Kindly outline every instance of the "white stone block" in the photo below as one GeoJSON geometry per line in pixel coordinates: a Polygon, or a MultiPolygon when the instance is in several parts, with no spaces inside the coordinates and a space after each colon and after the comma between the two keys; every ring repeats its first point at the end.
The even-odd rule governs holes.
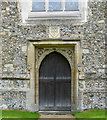
{"type": "Polygon", "coordinates": [[[83,75],[79,75],[79,79],[82,79],[80,80],[85,79],[85,76],[83,75]]]}
{"type": "Polygon", "coordinates": [[[26,52],[27,50],[27,46],[23,46],[22,49],[23,52],[26,52]]]}
{"type": "Polygon", "coordinates": [[[104,73],[105,71],[105,69],[100,69],[98,70],[100,73],[104,73]]]}
{"type": "Polygon", "coordinates": [[[8,7],[6,7],[6,10],[9,11],[11,9],[8,7]]]}
{"type": "Polygon", "coordinates": [[[84,49],[81,51],[85,54],[89,53],[89,49],[84,49]]]}
{"type": "Polygon", "coordinates": [[[13,64],[5,64],[4,67],[13,67],[13,64]]]}
{"type": "Polygon", "coordinates": [[[99,23],[104,23],[105,21],[104,20],[100,20],[100,21],[97,22],[99,23]]]}
{"type": "Polygon", "coordinates": [[[1,109],[7,109],[8,108],[7,105],[3,104],[0,108],[1,109]]]}

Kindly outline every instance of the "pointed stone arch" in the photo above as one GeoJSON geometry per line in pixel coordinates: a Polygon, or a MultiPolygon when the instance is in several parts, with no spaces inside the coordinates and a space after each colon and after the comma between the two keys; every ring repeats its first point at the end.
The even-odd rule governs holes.
{"type": "Polygon", "coordinates": [[[74,102],[74,86],[73,88],[74,84],[74,63],[75,65],[74,60],[74,47],[66,48],[53,48],[55,47],[51,48],[46,48],[48,47],[44,48],[36,48],[36,87],[37,85],[36,90],[36,102],[38,105],[39,107],[39,68],[41,63],[45,57],[53,52],[57,52],[61,54],[61,55],[65,57],[65,58],[68,62],[70,66],[71,72],[71,77],[72,75],[71,80],[71,86],[72,90],[71,88],[71,93],[72,97],[71,95],[71,101],[72,103],[71,104],[75,103],[74,102]]]}
{"type": "Polygon", "coordinates": [[[42,61],[45,57],[47,55],[55,51],[61,54],[66,58],[70,65],[72,72],[72,81],[73,83],[71,88],[73,88],[72,93],[71,111],[73,111],[77,109],[78,107],[78,79],[79,75],[77,67],[78,67],[78,65],[81,61],[81,50],[80,43],[78,42],[74,42],[72,41],[68,43],[69,42],[56,42],[58,41],[50,42],[46,42],[48,41],[41,43],[43,42],[38,43],[40,42],[31,41],[28,45],[28,60],[27,58],[28,69],[30,73],[30,88],[28,92],[27,93],[27,109],[31,111],[38,111],[39,109],[39,68],[42,61]],[[30,96],[32,97],[29,97],[30,96]]]}
{"type": "MultiPolygon", "coordinates": [[[[39,69],[41,63],[44,58],[49,54],[53,52],[57,52],[64,56],[66,58],[70,65],[71,69],[73,68],[73,60],[71,60],[71,55],[70,57],[68,53],[67,55],[67,50],[71,50],[73,53],[73,49],[67,49],[66,51],[62,51],[64,50],[59,48],[60,49],[53,49],[55,48],[51,49],[48,48],[48,51],[44,51],[38,59],[36,59],[37,63],[36,61],[37,67],[39,69]]],[[[72,59],[74,59],[73,56],[72,54],[72,59]]]]}

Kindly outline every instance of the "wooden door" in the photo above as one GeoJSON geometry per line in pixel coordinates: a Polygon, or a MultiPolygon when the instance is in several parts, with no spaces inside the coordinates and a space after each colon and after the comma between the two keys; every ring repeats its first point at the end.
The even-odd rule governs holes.
{"type": "Polygon", "coordinates": [[[53,52],[45,57],[40,66],[39,73],[39,102],[40,110],[44,110],[49,111],[47,110],[58,111],[66,111],[71,109],[71,71],[70,66],[67,60],[64,56],[57,52],[53,52]]]}

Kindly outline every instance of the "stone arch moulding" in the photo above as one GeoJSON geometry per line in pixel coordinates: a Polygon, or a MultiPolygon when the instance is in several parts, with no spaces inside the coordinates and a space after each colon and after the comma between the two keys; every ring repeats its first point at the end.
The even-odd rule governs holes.
{"type": "Polygon", "coordinates": [[[38,49],[40,48],[36,48],[36,68],[40,69],[39,68],[41,63],[46,56],[47,55],[55,51],[63,55],[68,61],[72,70],[73,66],[74,57],[73,52],[73,48],[66,48],[68,49],[64,48],[42,48],[43,51],[42,52],[44,53],[40,54],[42,53],[39,54],[39,50],[40,51],[41,51],[41,48],[40,50],[38,49]],[[41,57],[38,57],[38,55],[39,55],[41,57]],[[68,52],[69,52],[69,53],[68,54],[68,52]]]}
{"type": "Polygon", "coordinates": [[[51,41],[40,42],[30,41],[29,39],[28,46],[28,55],[27,64],[31,66],[30,71],[30,88],[28,92],[27,93],[27,109],[31,111],[39,111],[39,67],[42,61],[45,57],[47,55],[55,51],[58,52],[64,56],[68,61],[70,65],[72,73],[71,71],[71,75],[72,77],[71,80],[72,80],[71,83],[71,111],[78,109],[78,75],[78,70],[77,66],[80,62],[81,64],[81,53],[80,42],[78,41],[74,42],[74,41],[67,42],[61,41],[60,42],[54,41],[55,42],[51,41]]]}

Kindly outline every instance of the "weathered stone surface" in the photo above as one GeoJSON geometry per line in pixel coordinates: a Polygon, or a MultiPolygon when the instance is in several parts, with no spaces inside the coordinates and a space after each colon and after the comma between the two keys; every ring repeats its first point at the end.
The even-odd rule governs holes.
{"type": "Polygon", "coordinates": [[[95,108],[100,109],[104,109],[106,107],[105,100],[105,93],[97,92],[90,93],[86,92],[84,92],[83,97],[83,104],[82,108],[85,109],[97,109],[95,108]]]}
{"type": "MultiPolygon", "coordinates": [[[[9,89],[15,89],[13,88],[17,89],[16,88],[21,89],[25,88],[24,89],[28,88],[29,80],[15,80],[15,77],[14,80],[4,80],[6,79],[0,80],[0,87],[1,91],[3,89],[9,88],[7,89],[11,88],[9,89]]],[[[11,79],[11,78],[10,77],[10,79],[11,79]]]]}
{"type": "Polygon", "coordinates": [[[90,49],[83,49],[83,53],[86,54],[90,53],[89,50],[90,49]]]}
{"type": "Polygon", "coordinates": [[[4,67],[13,67],[13,64],[5,64],[4,67]]]}
{"type": "Polygon", "coordinates": [[[6,92],[0,92],[0,98],[2,98],[0,104],[1,108],[4,109],[2,108],[7,109],[5,108],[9,109],[10,109],[25,110],[26,108],[26,93],[24,92],[8,91],[4,91],[6,92]]]}
{"type": "MultiPolygon", "coordinates": [[[[29,83],[30,75],[29,73],[30,69],[27,64],[27,38],[34,40],[45,40],[49,39],[49,27],[52,25],[45,25],[27,24],[23,25],[21,19],[20,13],[17,6],[17,2],[2,2],[2,11],[1,9],[2,15],[1,14],[2,20],[2,29],[0,34],[2,37],[2,43],[0,40],[0,64],[3,63],[0,66],[0,70],[2,77],[7,79],[0,80],[0,90],[6,88],[6,89],[10,88],[14,89],[16,88],[20,89],[21,88],[26,89],[25,91],[4,91],[0,92],[0,97],[2,100],[0,99],[0,104],[4,106],[4,108],[25,109],[26,109],[26,100],[27,87],[29,83]],[[20,80],[15,80],[18,78],[20,78],[20,80]],[[2,56],[1,53],[1,48],[2,50],[2,56]],[[17,78],[15,79],[13,80],[12,78],[17,78]]],[[[104,94],[105,88],[105,80],[106,78],[104,69],[105,67],[105,7],[106,3],[104,2],[89,2],[88,5],[88,11],[87,22],[80,24],[72,24],[64,25],[62,24],[58,26],[60,29],[60,39],[63,40],[80,40],[82,52],[82,71],[84,74],[84,76],[80,75],[79,78],[79,89],[81,89],[83,94],[82,105],[81,109],[84,109],[95,108],[95,107],[103,109],[105,108],[105,92],[104,94]]]]}
{"type": "Polygon", "coordinates": [[[22,46],[22,50],[23,52],[27,52],[27,46],[22,46]]]}

